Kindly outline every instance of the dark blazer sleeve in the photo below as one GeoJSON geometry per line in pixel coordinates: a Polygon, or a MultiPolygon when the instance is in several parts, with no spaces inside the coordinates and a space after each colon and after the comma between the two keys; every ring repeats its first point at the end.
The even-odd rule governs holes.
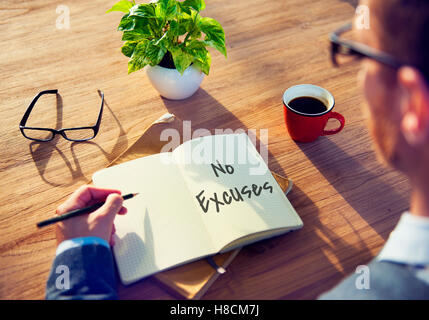
{"type": "Polygon", "coordinates": [[[46,294],[46,299],[94,299],[98,300],[105,299],[117,299],[116,281],[115,277],[113,257],[110,249],[103,245],[99,244],[87,244],[85,245],[69,249],[56,256],[51,269],[47,283],[46,294]]]}

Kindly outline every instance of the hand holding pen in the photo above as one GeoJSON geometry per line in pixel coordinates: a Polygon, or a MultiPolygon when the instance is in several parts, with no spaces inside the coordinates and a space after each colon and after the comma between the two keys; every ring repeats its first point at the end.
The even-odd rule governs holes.
{"type": "Polygon", "coordinates": [[[38,223],[38,227],[58,222],[56,230],[58,243],[68,239],[93,236],[101,238],[112,244],[111,237],[115,231],[113,222],[116,214],[124,214],[128,211],[122,206],[124,199],[129,199],[136,195],[134,194],[127,195],[123,197],[119,196],[121,192],[117,190],[97,188],[89,185],[84,185],[77,190],[62,204],[57,208],[56,213],[60,216],[38,223]]]}

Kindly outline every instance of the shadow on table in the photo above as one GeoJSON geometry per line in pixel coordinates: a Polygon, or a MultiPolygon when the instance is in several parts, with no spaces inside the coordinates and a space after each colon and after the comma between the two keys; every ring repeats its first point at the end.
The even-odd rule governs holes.
{"type": "Polygon", "coordinates": [[[56,137],[51,142],[31,142],[29,146],[30,152],[37,168],[40,176],[44,182],[52,186],[68,186],[74,184],[78,180],[85,180],[86,178],[83,174],[79,163],[72,147],[71,150],[75,169],[74,169],[71,161],[67,157],[55,144],[60,137],[56,137]],[[48,163],[55,158],[61,158],[63,162],[68,169],[70,174],[65,180],[63,174],[59,178],[54,175],[54,167],[52,170],[48,169],[48,163]]]}
{"type": "MultiPolygon", "coordinates": [[[[348,203],[377,233],[381,237],[386,240],[388,236],[388,230],[380,223],[374,223],[381,214],[379,205],[383,203],[389,203],[402,210],[408,207],[408,199],[382,180],[379,176],[363,167],[360,162],[346,153],[328,138],[322,137],[317,140],[317,149],[314,144],[297,143],[297,145],[337,191],[348,203]]],[[[368,151],[368,156],[373,158],[373,161],[377,161],[372,151],[368,151]]]]}
{"type": "MultiPolygon", "coordinates": [[[[40,176],[44,182],[53,186],[68,186],[72,185],[77,181],[81,180],[86,183],[90,180],[83,173],[75,148],[78,146],[89,145],[97,147],[110,163],[118,154],[126,149],[128,145],[128,141],[124,130],[118,119],[113,112],[105,99],[104,104],[119,127],[119,134],[111,153],[106,152],[103,148],[93,141],[73,142],[70,143],[70,149],[72,157],[70,161],[65,154],[56,146],[59,139],[64,139],[57,134],[52,141],[46,142],[40,142],[34,141],[29,144],[29,149],[40,176]],[[66,176],[61,173],[58,177],[54,174],[58,172],[56,168],[48,169],[49,162],[55,159],[61,159],[69,172],[69,176],[66,176]]],[[[63,106],[61,95],[57,94],[57,110],[56,129],[62,128],[63,106]]]]}

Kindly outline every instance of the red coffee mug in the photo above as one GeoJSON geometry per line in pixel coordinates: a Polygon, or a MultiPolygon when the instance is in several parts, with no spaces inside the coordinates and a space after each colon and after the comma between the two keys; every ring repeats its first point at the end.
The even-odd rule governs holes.
{"type": "Polygon", "coordinates": [[[311,142],[315,140],[320,136],[336,134],[344,128],[345,120],[341,114],[332,111],[335,104],[334,96],[327,90],[318,86],[307,84],[302,84],[291,87],[285,91],[283,96],[284,116],[288,131],[292,139],[298,142],[311,142]],[[291,108],[289,104],[291,101],[300,97],[313,97],[323,102],[327,108],[327,110],[323,112],[315,114],[308,114],[297,111],[291,108]],[[336,119],[340,122],[340,126],[336,129],[330,130],[325,130],[325,126],[330,118],[336,119]]]}

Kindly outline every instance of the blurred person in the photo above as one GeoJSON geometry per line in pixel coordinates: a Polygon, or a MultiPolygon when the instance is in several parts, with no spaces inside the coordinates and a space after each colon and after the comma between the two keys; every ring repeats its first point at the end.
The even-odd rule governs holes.
{"type": "Polygon", "coordinates": [[[351,275],[330,291],[319,297],[323,299],[429,299],[429,0],[370,0],[360,2],[369,8],[370,28],[356,30],[360,42],[378,52],[386,53],[400,63],[384,63],[363,55],[362,67],[359,79],[365,97],[370,131],[380,159],[409,178],[412,189],[409,211],[404,213],[379,254],[368,265],[368,287],[363,287],[361,282],[363,273],[358,273],[351,275]]]}

